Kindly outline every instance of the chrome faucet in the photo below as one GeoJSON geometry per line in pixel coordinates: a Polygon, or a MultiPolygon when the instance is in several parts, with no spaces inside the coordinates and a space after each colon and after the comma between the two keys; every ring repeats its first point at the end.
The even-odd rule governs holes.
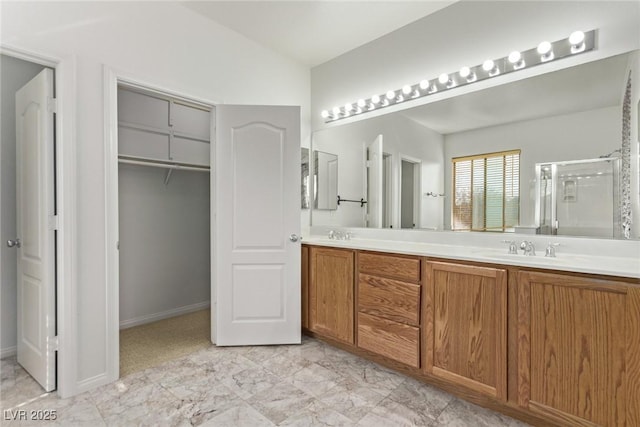
{"type": "Polygon", "coordinates": [[[520,247],[524,252],[522,253],[526,256],[535,256],[535,247],[533,243],[533,242],[524,240],[526,241],[521,242],[520,247]]]}
{"type": "Polygon", "coordinates": [[[553,243],[549,242],[548,246],[546,249],[545,253],[545,257],[556,257],[556,252],[555,247],[561,245],[558,243],[553,243]]]}

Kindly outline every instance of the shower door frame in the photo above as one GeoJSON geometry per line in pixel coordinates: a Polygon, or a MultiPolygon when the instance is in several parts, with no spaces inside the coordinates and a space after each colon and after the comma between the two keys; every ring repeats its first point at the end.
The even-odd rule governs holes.
{"type": "MultiPolygon", "coordinates": [[[[539,230],[541,226],[541,187],[542,183],[541,176],[541,171],[543,166],[547,166],[551,167],[551,179],[552,183],[551,192],[551,235],[558,235],[557,212],[557,170],[559,165],[563,166],[575,164],[583,164],[601,162],[614,162],[612,166],[613,170],[613,177],[614,187],[619,185],[620,159],[616,157],[604,157],[600,158],[578,160],[566,161],[544,162],[535,164],[536,188],[535,219],[535,223],[539,230]]],[[[613,198],[614,205],[617,204],[616,195],[614,191],[613,198]]],[[[614,232],[612,237],[615,238],[615,227],[617,223],[614,218],[614,232]]]]}

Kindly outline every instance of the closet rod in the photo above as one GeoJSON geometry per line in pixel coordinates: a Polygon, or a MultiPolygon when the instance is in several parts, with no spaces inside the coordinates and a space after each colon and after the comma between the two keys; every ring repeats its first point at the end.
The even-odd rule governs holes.
{"type": "Polygon", "coordinates": [[[141,161],[125,159],[118,159],[118,163],[122,163],[136,165],[156,167],[167,169],[171,169],[193,171],[210,172],[210,168],[206,167],[185,166],[177,164],[158,163],[149,161],[141,161]]]}

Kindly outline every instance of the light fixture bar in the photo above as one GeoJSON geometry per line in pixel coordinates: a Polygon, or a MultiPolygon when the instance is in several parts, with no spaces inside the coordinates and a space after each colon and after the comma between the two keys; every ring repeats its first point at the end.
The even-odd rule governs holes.
{"type": "Polygon", "coordinates": [[[496,59],[488,59],[482,64],[471,67],[464,67],[459,71],[444,73],[434,79],[426,79],[412,85],[407,85],[395,90],[390,90],[383,94],[376,94],[369,98],[364,98],[341,107],[321,111],[321,115],[327,123],[390,106],[399,104],[406,101],[431,95],[435,93],[452,89],[538,65],[551,62],[593,50],[595,46],[596,30],[586,32],[576,31],[566,38],[552,42],[543,41],[537,47],[521,52],[515,51],[506,56],[496,59]]]}

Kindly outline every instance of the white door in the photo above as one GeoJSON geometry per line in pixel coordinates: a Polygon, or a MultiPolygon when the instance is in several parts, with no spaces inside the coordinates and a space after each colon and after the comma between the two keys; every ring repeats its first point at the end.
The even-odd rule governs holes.
{"type": "Polygon", "coordinates": [[[17,310],[18,319],[17,326],[17,360],[42,386],[47,391],[54,391],[56,382],[55,351],[55,283],[54,194],[54,150],[53,113],[50,109],[53,93],[53,70],[45,69],[16,93],[16,115],[17,153],[16,160],[17,180],[17,242],[15,246],[18,251],[17,271],[18,275],[17,310]]]}
{"type": "Polygon", "coordinates": [[[378,135],[372,143],[368,145],[368,197],[368,227],[377,228],[382,228],[383,208],[383,135],[378,135]]]}
{"type": "Polygon", "coordinates": [[[301,343],[300,240],[300,107],[248,106],[222,106],[217,108],[215,167],[215,204],[216,214],[214,244],[216,261],[213,270],[216,282],[216,344],[224,346],[301,343]]]}

